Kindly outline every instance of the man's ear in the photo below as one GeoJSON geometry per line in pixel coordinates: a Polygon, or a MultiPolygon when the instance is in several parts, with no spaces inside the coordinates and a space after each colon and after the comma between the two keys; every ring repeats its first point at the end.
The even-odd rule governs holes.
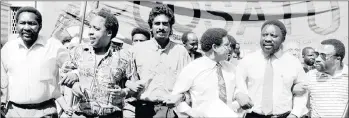
{"type": "Polygon", "coordinates": [[[218,45],[214,44],[212,44],[212,50],[215,52],[217,52],[218,45]]]}
{"type": "Polygon", "coordinates": [[[112,31],[107,31],[107,36],[111,36],[112,35],[112,31]]]}

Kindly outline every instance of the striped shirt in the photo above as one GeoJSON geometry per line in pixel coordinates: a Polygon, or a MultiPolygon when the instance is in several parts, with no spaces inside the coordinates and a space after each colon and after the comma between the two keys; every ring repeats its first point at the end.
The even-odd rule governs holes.
{"type": "Polygon", "coordinates": [[[337,117],[342,117],[344,110],[348,101],[348,66],[344,65],[342,72],[334,76],[326,75],[328,74],[321,73],[316,70],[310,70],[308,74],[310,77],[309,85],[310,95],[311,118],[312,117],[333,117],[339,118],[337,117]]]}

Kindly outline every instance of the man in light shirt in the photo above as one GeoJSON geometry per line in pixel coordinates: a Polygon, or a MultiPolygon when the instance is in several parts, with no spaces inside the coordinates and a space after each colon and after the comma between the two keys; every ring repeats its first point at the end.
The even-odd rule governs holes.
{"type": "Polygon", "coordinates": [[[140,79],[136,84],[127,84],[126,86],[134,85],[139,88],[143,85],[144,89],[140,91],[137,100],[135,112],[136,118],[146,118],[159,117],[163,118],[165,117],[169,118],[176,117],[173,109],[166,106],[166,101],[172,92],[173,86],[176,80],[177,75],[182,69],[186,65],[191,61],[191,59],[186,49],[181,45],[172,41],[169,37],[172,35],[173,31],[172,29],[175,22],[175,17],[173,12],[168,6],[164,5],[154,6],[151,11],[149,15],[148,23],[150,27],[151,31],[152,38],[150,40],[139,43],[135,45],[132,49],[133,56],[135,59],[137,69],[140,79]]]}
{"type": "Polygon", "coordinates": [[[59,84],[59,69],[65,61],[69,58],[68,53],[60,41],[54,38],[45,38],[39,34],[42,27],[42,17],[39,11],[32,7],[23,7],[17,12],[16,19],[16,24],[18,33],[18,37],[7,42],[1,50],[1,88],[7,88],[8,106],[7,104],[8,111],[5,117],[51,117],[56,118],[58,117],[56,108],[55,99],[62,103],[62,100],[65,102],[64,99],[57,99],[57,98],[61,97],[59,84]]]}
{"type": "Polygon", "coordinates": [[[262,25],[260,42],[261,50],[257,50],[257,51],[247,55],[240,61],[236,69],[236,84],[237,88],[236,93],[236,98],[242,108],[247,110],[246,118],[265,118],[269,117],[288,118],[299,118],[308,112],[306,107],[307,99],[307,94],[297,96],[293,96],[291,89],[295,84],[306,82],[307,78],[300,62],[297,58],[283,51],[283,43],[285,40],[287,31],[283,23],[277,20],[270,20],[272,21],[267,21],[262,25]]]}
{"type": "Polygon", "coordinates": [[[195,60],[190,63],[183,69],[179,75],[172,91],[172,95],[176,95],[183,94],[189,91],[192,101],[192,108],[184,102],[179,103],[178,107],[179,111],[193,117],[232,117],[237,116],[231,108],[232,104],[232,100],[235,87],[234,80],[234,71],[233,66],[226,61],[231,50],[230,42],[227,36],[227,31],[221,28],[211,28],[204,32],[201,39],[201,47],[204,53],[204,56],[195,60]]]}
{"type": "Polygon", "coordinates": [[[304,48],[303,48],[302,52],[303,64],[303,68],[306,73],[311,70],[314,69],[315,69],[314,64],[316,56],[315,51],[312,47],[306,47],[304,48]]]}
{"type": "Polygon", "coordinates": [[[312,70],[307,73],[310,77],[310,81],[308,86],[310,93],[310,101],[311,117],[334,117],[332,118],[343,117],[345,110],[345,108],[348,102],[348,66],[342,62],[345,55],[345,49],[344,44],[340,41],[336,39],[328,39],[321,42],[321,45],[318,49],[319,55],[316,59],[315,64],[316,69],[312,70]]]}

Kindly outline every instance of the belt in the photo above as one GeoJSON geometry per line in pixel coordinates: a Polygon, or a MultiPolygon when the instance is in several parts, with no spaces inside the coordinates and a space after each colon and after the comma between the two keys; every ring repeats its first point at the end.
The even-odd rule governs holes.
{"type": "Polygon", "coordinates": [[[139,104],[143,106],[154,106],[155,105],[166,106],[166,103],[160,102],[146,101],[142,100],[138,100],[137,99],[136,104],[139,104]]]}
{"type": "Polygon", "coordinates": [[[285,118],[292,112],[289,111],[281,114],[278,114],[264,115],[253,112],[251,113],[247,113],[247,115],[255,116],[260,118],[260,117],[264,118],[262,117],[267,118],[285,118]]]}
{"type": "Polygon", "coordinates": [[[55,103],[55,99],[53,98],[51,99],[50,99],[46,101],[40,103],[34,104],[18,104],[11,101],[9,101],[9,103],[17,107],[25,109],[38,109],[43,108],[48,105],[54,105],[55,103]]]}

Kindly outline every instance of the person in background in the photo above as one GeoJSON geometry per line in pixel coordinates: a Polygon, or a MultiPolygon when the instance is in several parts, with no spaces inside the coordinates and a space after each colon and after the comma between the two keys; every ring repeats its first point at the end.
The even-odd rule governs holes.
{"type": "MultiPolygon", "coordinates": [[[[6,102],[8,111],[5,117],[48,117],[57,118],[58,116],[55,100],[65,109],[68,110],[66,103],[61,96],[59,83],[70,86],[75,82],[67,83],[59,79],[59,69],[65,61],[69,59],[68,52],[59,40],[54,38],[46,38],[38,34],[42,27],[42,17],[40,12],[36,9],[32,7],[21,7],[16,14],[16,25],[18,33],[18,36],[6,43],[1,50],[1,89],[7,89],[6,97],[4,97],[9,99],[2,99],[2,104],[6,102]]],[[[69,74],[64,76],[70,76],[69,74]]]]}
{"type": "Polygon", "coordinates": [[[135,28],[134,28],[131,33],[133,44],[140,43],[138,42],[143,42],[149,40],[150,40],[150,32],[148,30],[141,28],[137,28],[139,27],[135,28]]]}
{"type": "Polygon", "coordinates": [[[268,118],[272,117],[285,118],[299,118],[309,112],[306,106],[307,102],[307,94],[296,96],[293,95],[292,87],[296,84],[307,83],[307,77],[299,60],[295,57],[285,52],[282,45],[286,38],[286,34],[287,32],[284,24],[277,20],[268,20],[262,26],[260,43],[261,49],[245,56],[239,63],[236,69],[236,88],[235,97],[242,109],[247,110],[246,118],[268,118]]]}
{"type": "Polygon", "coordinates": [[[303,68],[306,73],[311,70],[316,68],[314,66],[316,56],[315,51],[312,47],[306,47],[304,48],[303,48],[302,52],[303,64],[303,68]]]}
{"type": "Polygon", "coordinates": [[[78,82],[73,84],[72,91],[76,98],[77,102],[73,105],[76,115],[82,115],[86,117],[92,117],[107,118],[111,117],[118,118],[123,118],[123,114],[122,110],[124,106],[124,99],[128,96],[130,96],[137,91],[125,87],[125,83],[128,81],[133,81],[138,80],[138,75],[136,74],[134,61],[130,54],[122,48],[116,49],[112,46],[111,41],[118,33],[119,25],[117,18],[109,12],[101,9],[92,19],[90,23],[89,35],[91,45],[82,44],[78,46],[71,51],[71,56],[70,60],[66,62],[64,67],[69,67],[67,73],[75,73],[75,75],[68,78],[70,80],[78,80],[78,82]]]}
{"type": "Polygon", "coordinates": [[[189,54],[193,61],[194,60],[198,58],[202,57],[202,54],[199,52],[197,52],[198,46],[198,39],[196,35],[194,34],[196,33],[190,32],[185,32],[184,34],[183,32],[182,39],[181,37],[182,43],[183,43],[185,48],[187,49],[189,54]]]}
{"type": "MultiPolygon", "coordinates": [[[[169,38],[173,32],[173,26],[175,22],[175,17],[173,12],[168,6],[164,5],[160,5],[153,7],[149,15],[148,23],[150,27],[151,31],[152,38],[150,40],[140,43],[132,48],[132,52],[135,59],[137,70],[140,78],[139,82],[126,84],[132,88],[142,88],[138,95],[137,100],[135,111],[135,118],[147,118],[157,117],[165,118],[163,117],[172,118],[179,114],[174,113],[174,109],[166,106],[173,103],[167,102],[170,97],[177,75],[182,69],[185,66],[191,61],[191,59],[187,51],[183,45],[174,42],[169,38]]],[[[173,99],[178,99],[183,96],[179,96],[173,99]]]]}

